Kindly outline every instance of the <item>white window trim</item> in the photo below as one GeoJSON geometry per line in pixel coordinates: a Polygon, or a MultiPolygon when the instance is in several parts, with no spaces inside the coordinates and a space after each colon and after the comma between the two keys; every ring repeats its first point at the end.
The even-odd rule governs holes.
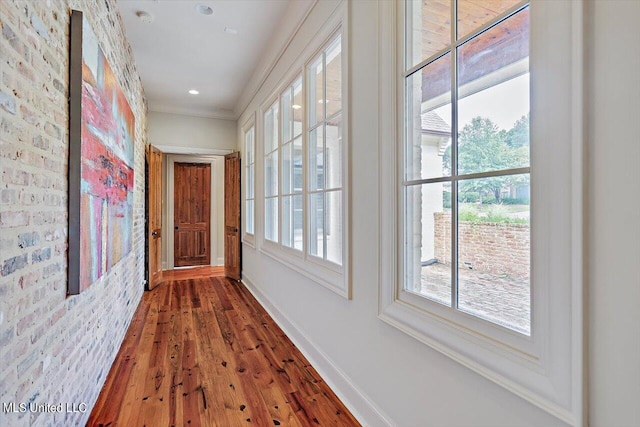
{"type": "Polygon", "coordinates": [[[247,192],[247,188],[248,184],[247,177],[242,180],[242,198],[243,202],[242,211],[244,212],[243,219],[243,231],[242,242],[255,249],[256,220],[257,202],[256,183],[257,143],[257,134],[255,113],[250,115],[250,116],[241,127],[243,155],[243,166],[242,173],[246,172],[248,164],[247,165],[246,140],[246,134],[253,128],[254,135],[253,140],[253,154],[254,176],[253,189],[254,187],[254,208],[253,215],[254,233],[247,233],[247,214],[246,210],[247,192]]]}
{"type": "MultiPolygon", "coordinates": [[[[309,44],[289,68],[291,70],[282,80],[261,105],[259,113],[262,121],[264,114],[276,100],[280,103],[280,95],[301,75],[304,106],[302,139],[303,143],[303,234],[303,251],[283,246],[281,236],[281,221],[279,221],[279,243],[266,240],[264,226],[265,202],[264,189],[256,194],[260,196],[262,232],[258,235],[257,244],[261,252],[324,287],[347,299],[351,299],[351,287],[349,271],[350,252],[349,240],[350,228],[349,189],[349,160],[348,71],[348,8],[346,2],[341,1],[330,17],[317,32],[309,44]],[[307,98],[308,86],[307,69],[311,62],[328,47],[338,34],[341,34],[342,64],[342,143],[343,215],[343,265],[339,266],[332,262],[323,260],[308,254],[308,190],[307,186],[308,174],[308,123],[307,98]]],[[[264,126],[260,126],[260,134],[256,144],[260,146],[260,156],[262,160],[259,165],[262,170],[255,172],[264,175],[264,126]]],[[[281,158],[279,154],[279,190],[281,186],[281,158]]],[[[279,206],[278,216],[283,215],[279,206]]],[[[281,192],[277,198],[281,204],[281,192]]],[[[279,121],[282,113],[279,108],[279,121]]],[[[279,128],[279,141],[281,137],[279,128]]]]}
{"type": "Polygon", "coordinates": [[[401,210],[398,204],[400,185],[398,173],[401,163],[400,152],[404,125],[403,114],[403,3],[379,2],[379,89],[381,97],[379,105],[380,211],[381,234],[380,260],[379,318],[529,401],[570,425],[579,426],[585,423],[585,396],[583,258],[583,54],[583,5],[579,2],[549,2],[532,0],[530,5],[531,21],[531,73],[536,76],[531,85],[531,143],[532,230],[532,336],[528,337],[470,315],[449,309],[403,290],[401,265],[398,261],[403,237],[398,227],[401,210]],[[547,156],[553,147],[554,156],[547,156]],[[542,63],[554,64],[543,68],[542,63]],[[570,141],[563,145],[556,141],[570,141]]]}

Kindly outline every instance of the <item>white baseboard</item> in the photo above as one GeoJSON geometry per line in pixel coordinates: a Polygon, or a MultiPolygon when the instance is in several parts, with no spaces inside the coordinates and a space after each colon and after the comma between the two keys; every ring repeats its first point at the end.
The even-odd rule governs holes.
{"type": "Polygon", "coordinates": [[[224,257],[218,257],[217,260],[217,266],[223,266],[224,264],[224,257]]]}
{"type": "Polygon", "coordinates": [[[341,369],[323,352],[310,340],[305,336],[297,326],[284,315],[280,309],[264,294],[260,290],[250,278],[243,272],[242,282],[263,307],[312,365],[359,422],[364,426],[396,426],[391,420],[365,393],[361,391],[341,369]]]}

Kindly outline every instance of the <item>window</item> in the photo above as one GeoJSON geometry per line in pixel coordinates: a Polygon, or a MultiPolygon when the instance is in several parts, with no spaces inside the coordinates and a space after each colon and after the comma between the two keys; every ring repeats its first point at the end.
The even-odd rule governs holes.
{"type": "Polygon", "coordinates": [[[309,115],[308,146],[308,201],[309,239],[308,254],[339,265],[343,265],[343,187],[342,176],[343,172],[342,119],[342,72],[341,37],[339,36],[308,66],[308,111],[309,115]]]}
{"type": "Polygon", "coordinates": [[[346,68],[343,55],[344,7],[339,7],[320,32],[319,40],[324,42],[309,45],[280,87],[263,104],[265,189],[264,194],[264,240],[259,250],[321,285],[349,299],[350,291],[346,253],[347,236],[345,228],[347,211],[346,182],[347,149],[343,138],[347,112],[343,107],[345,103],[345,84],[346,68]]]}
{"type": "Polygon", "coordinates": [[[278,215],[279,173],[279,162],[278,155],[279,151],[278,130],[278,102],[276,101],[267,111],[264,115],[264,158],[265,182],[264,186],[265,206],[265,239],[275,242],[279,241],[278,223],[279,223],[278,215]]]}
{"type": "Polygon", "coordinates": [[[301,251],[303,250],[303,151],[302,139],[303,123],[302,78],[300,77],[280,95],[280,102],[282,114],[282,198],[282,245],[291,248],[301,251]]]}
{"type": "Polygon", "coordinates": [[[506,0],[489,4],[464,0],[380,2],[380,201],[380,291],[379,318],[572,425],[582,425],[583,391],[582,178],[582,105],[583,5],[578,2],[535,2],[506,0]]]}
{"type": "Polygon", "coordinates": [[[244,127],[245,161],[245,181],[246,185],[245,190],[245,241],[249,239],[252,241],[255,230],[254,222],[255,220],[255,126],[252,121],[248,128],[244,127]]]}
{"type": "Polygon", "coordinates": [[[291,85],[281,92],[279,98],[269,107],[264,115],[265,190],[265,240],[299,251],[303,251],[303,122],[302,77],[297,77],[291,85]]]}
{"type": "Polygon", "coordinates": [[[529,87],[529,8],[517,0],[499,2],[502,9],[470,9],[467,1],[459,1],[457,37],[448,29],[436,38],[435,48],[430,37],[417,37],[415,26],[428,33],[431,25],[429,4],[407,3],[407,16],[417,15],[418,25],[413,18],[407,28],[407,61],[405,70],[405,124],[403,181],[404,213],[404,289],[426,298],[528,335],[530,330],[529,87]],[[514,13],[495,17],[515,6],[514,13]]]}

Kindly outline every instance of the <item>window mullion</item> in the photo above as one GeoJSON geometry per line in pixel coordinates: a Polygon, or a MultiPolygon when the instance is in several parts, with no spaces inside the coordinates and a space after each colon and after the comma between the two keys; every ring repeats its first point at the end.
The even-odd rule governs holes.
{"type": "Polygon", "coordinates": [[[277,152],[277,171],[276,175],[277,179],[277,184],[275,200],[277,207],[277,216],[276,220],[277,228],[277,236],[276,234],[277,243],[280,247],[282,244],[282,189],[282,163],[283,159],[281,147],[282,147],[282,136],[283,132],[281,132],[283,112],[281,97],[279,95],[277,103],[278,107],[277,120],[278,125],[273,127],[277,131],[276,149],[273,151],[277,152]]]}
{"type": "Polygon", "coordinates": [[[451,69],[452,113],[451,123],[452,128],[451,137],[451,173],[452,177],[451,194],[451,303],[451,307],[457,310],[458,304],[458,196],[458,182],[457,178],[458,168],[457,169],[458,161],[458,99],[457,52],[455,42],[457,38],[457,1],[453,1],[451,9],[451,57],[452,65],[451,69]]]}
{"type": "Polygon", "coordinates": [[[309,132],[308,125],[308,87],[307,89],[308,81],[307,70],[303,66],[301,76],[302,106],[303,110],[301,114],[302,126],[301,132],[302,144],[302,190],[302,246],[303,258],[306,262],[308,258],[309,243],[309,221],[307,217],[310,210],[308,206],[308,179],[307,175],[308,171],[308,145],[309,141],[308,132],[309,132]]]}
{"type": "Polygon", "coordinates": [[[322,106],[323,110],[323,121],[322,125],[323,143],[322,147],[323,169],[323,227],[323,260],[327,260],[327,216],[328,218],[326,198],[327,199],[326,190],[328,186],[328,174],[329,172],[327,168],[327,152],[326,148],[327,142],[326,128],[327,118],[327,77],[326,52],[323,52],[322,56],[323,102],[322,106]]]}
{"type": "Polygon", "coordinates": [[[323,125],[323,167],[324,171],[323,175],[324,183],[323,188],[321,192],[322,196],[323,216],[323,259],[326,260],[327,258],[327,218],[328,216],[326,198],[327,200],[327,184],[328,180],[327,178],[328,170],[327,172],[326,143],[326,122],[323,125]]]}

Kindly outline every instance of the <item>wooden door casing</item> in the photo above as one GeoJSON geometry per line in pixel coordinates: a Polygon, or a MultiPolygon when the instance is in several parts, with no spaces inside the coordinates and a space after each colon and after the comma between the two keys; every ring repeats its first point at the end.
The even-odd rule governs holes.
{"type": "Polygon", "coordinates": [[[147,271],[148,289],[151,290],[158,286],[162,281],[162,254],[161,250],[162,232],[162,167],[163,163],[162,152],[153,146],[149,145],[146,150],[147,164],[147,238],[148,245],[147,252],[147,271]]]}
{"type": "Polygon", "coordinates": [[[209,265],[211,257],[211,234],[210,230],[211,216],[211,165],[207,163],[190,163],[174,162],[174,267],[209,265]]]}
{"type": "Polygon", "coordinates": [[[225,156],[225,189],[224,198],[225,202],[224,231],[224,248],[225,276],[231,279],[237,280],[241,280],[241,246],[240,235],[241,221],[240,176],[241,165],[239,152],[235,152],[225,156]]]}

